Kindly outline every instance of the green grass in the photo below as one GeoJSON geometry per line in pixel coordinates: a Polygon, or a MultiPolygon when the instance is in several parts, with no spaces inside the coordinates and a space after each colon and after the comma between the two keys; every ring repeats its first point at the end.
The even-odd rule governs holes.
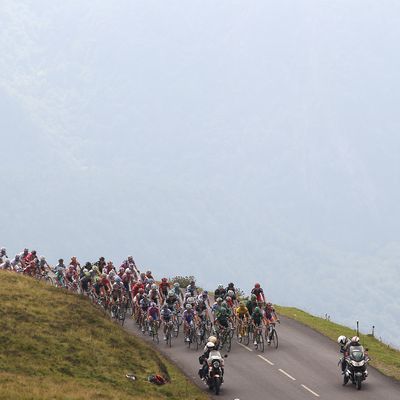
{"type": "Polygon", "coordinates": [[[49,286],[29,278],[0,270],[0,399],[116,399],[139,399],[143,400],[168,399],[191,399],[204,400],[209,398],[195,386],[173,365],[140,339],[130,335],[106,317],[85,298],[49,286]],[[161,387],[146,382],[147,375],[157,373],[170,376],[171,382],[161,387]],[[136,375],[138,381],[130,381],[125,376],[128,372],[136,375]]]}
{"type": "MultiPolygon", "coordinates": [[[[360,334],[360,338],[363,345],[369,349],[369,354],[371,358],[370,364],[387,376],[400,380],[400,351],[394,349],[376,339],[370,335],[366,335],[360,334]]],[[[352,329],[332,322],[322,318],[311,315],[297,308],[276,306],[278,314],[291,318],[317,331],[335,341],[341,334],[350,337],[355,336],[355,331],[352,329]]]]}

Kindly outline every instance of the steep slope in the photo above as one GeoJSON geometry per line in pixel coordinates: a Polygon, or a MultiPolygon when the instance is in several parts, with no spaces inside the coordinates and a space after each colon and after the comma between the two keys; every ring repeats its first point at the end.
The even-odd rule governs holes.
{"type": "Polygon", "coordinates": [[[0,295],[2,306],[0,310],[0,399],[147,399],[195,399],[202,400],[207,398],[184,377],[174,366],[139,339],[131,336],[104,316],[85,299],[35,281],[31,279],[0,271],[0,295]],[[146,382],[147,375],[155,373],[169,375],[171,383],[159,387],[146,382]],[[133,382],[125,378],[126,373],[134,373],[138,379],[133,382]]]}

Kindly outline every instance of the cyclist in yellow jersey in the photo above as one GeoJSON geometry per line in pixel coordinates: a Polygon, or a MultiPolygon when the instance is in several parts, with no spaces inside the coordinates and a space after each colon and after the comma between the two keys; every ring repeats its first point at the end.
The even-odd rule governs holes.
{"type": "MultiPolygon", "coordinates": [[[[239,305],[240,306],[235,309],[236,318],[237,316],[239,323],[239,327],[242,326],[243,322],[248,320],[250,317],[250,315],[248,309],[243,301],[241,301],[239,305]]],[[[239,337],[240,339],[244,333],[245,335],[245,332],[240,327],[239,332],[239,337]]]]}

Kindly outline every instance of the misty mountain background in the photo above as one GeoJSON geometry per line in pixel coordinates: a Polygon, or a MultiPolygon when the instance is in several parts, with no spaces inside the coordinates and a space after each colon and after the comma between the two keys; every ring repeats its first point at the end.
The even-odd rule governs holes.
{"type": "Polygon", "coordinates": [[[353,327],[359,318],[363,332],[375,325],[378,336],[399,347],[399,321],[400,193],[399,187],[400,113],[399,1],[390,1],[216,1],[91,1],[31,1],[1,0],[0,5],[0,133],[1,163],[0,242],[13,254],[27,246],[47,255],[51,262],[76,254],[83,262],[103,255],[117,262],[132,253],[140,266],[165,276],[194,274],[201,286],[210,288],[233,281],[247,292],[259,280],[272,302],[303,308],[319,315],[330,314],[332,319],[353,327]]]}

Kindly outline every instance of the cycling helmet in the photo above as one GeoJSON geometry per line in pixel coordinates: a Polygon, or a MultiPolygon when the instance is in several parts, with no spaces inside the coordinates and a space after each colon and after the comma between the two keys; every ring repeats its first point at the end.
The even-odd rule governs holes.
{"type": "Polygon", "coordinates": [[[231,297],[234,296],[234,291],[232,290],[228,290],[227,294],[229,294],[227,295],[231,297]]]}
{"type": "Polygon", "coordinates": [[[126,274],[130,274],[132,272],[128,267],[125,271],[126,274]]]}
{"type": "Polygon", "coordinates": [[[152,307],[156,307],[156,303],[155,302],[151,302],[150,305],[152,307]]]}
{"type": "Polygon", "coordinates": [[[215,346],[215,344],[214,343],[210,341],[211,342],[207,342],[206,346],[208,350],[209,349],[210,350],[214,348],[215,346]]]}
{"type": "Polygon", "coordinates": [[[259,283],[255,283],[255,287],[254,285],[255,288],[260,288],[260,284],[259,283]]]}
{"type": "Polygon", "coordinates": [[[216,300],[217,303],[220,303],[224,300],[220,297],[218,297],[216,300]]]}
{"type": "Polygon", "coordinates": [[[215,336],[211,336],[208,338],[208,342],[211,342],[215,344],[217,343],[217,338],[215,336]]]}
{"type": "Polygon", "coordinates": [[[345,345],[347,340],[347,337],[343,335],[342,335],[340,336],[339,336],[337,340],[338,344],[343,345],[345,345]]]}
{"type": "Polygon", "coordinates": [[[254,312],[259,313],[260,312],[260,308],[259,307],[255,307],[254,312]]]}
{"type": "Polygon", "coordinates": [[[204,304],[204,300],[201,298],[198,299],[198,304],[204,304]]]}
{"type": "Polygon", "coordinates": [[[164,303],[162,307],[164,309],[168,308],[168,304],[166,303],[164,303]]]}
{"type": "Polygon", "coordinates": [[[190,304],[186,304],[186,309],[188,310],[192,309],[192,305],[190,304]]]}
{"type": "Polygon", "coordinates": [[[40,256],[40,261],[45,261],[46,260],[44,256],[40,256]]]}
{"type": "Polygon", "coordinates": [[[165,278],[162,278],[162,282],[165,283],[168,281],[167,278],[163,277],[165,278]]]}
{"type": "Polygon", "coordinates": [[[232,300],[233,299],[229,296],[226,296],[225,300],[228,301],[232,300]]]}
{"type": "Polygon", "coordinates": [[[84,275],[85,274],[89,271],[85,268],[83,270],[84,275]]]}
{"type": "Polygon", "coordinates": [[[223,289],[223,285],[221,284],[219,284],[218,287],[218,289],[223,289]]]}
{"type": "Polygon", "coordinates": [[[152,273],[149,269],[147,272],[146,270],[146,275],[151,275],[152,273]]]}
{"type": "Polygon", "coordinates": [[[193,280],[191,280],[190,283],[190,285],[195,285],[195,281],[193,280]]]}
{"type": "Polygon", "coordinates": [[[234,287],[234,283],[230,282],[228,285],[229,288],[233,288],[234,287]]]}
{"type": "Polygon", "coordinates": [[[130,261],[131,260],[133,260],[133,256],[131,255],[130,255],[126,258],[130,261]]]}
{"type": "Polygon", "coordinates": [[[180,284],[177,282],[175,282],[174,285],[175,288],[180,288],[180,284]]]}
{"type": "Polygon", "coordinates": [[[246,302],[242,301],[239,303],[240,307],[243,307],[241,308],[245,307],[245,303],[246,302]]]}
{"type": "Polygon", "coordinates": [[[142,288],[140,288],[139,291],[140,294],[143,294],[144,293],[144,289],[142,288]]]}
{"type": "Polygon", "coordinates": [[[101,274],[102,278],[107,278],[107,274],[105,273],[103,273],[101,274]]]}
{"type": "Polygon", "coordinates": [[[148,284],[153,284],[154,283],[154,279],[150,278],[148,280],[148,284]]]}
{"type": "Polygon", "coordinates": [[[175,292],[171,290],[168,292],[168,296],[171,297],[173,297],[175,294],[175,292]]]}
{"type": "Polygon", "coordinates": [[[115,282],[119,284],[121,281],[121,279],[118,275],[115,279],[115,282]]]}
{"type": "Polygon", "coordinates": [[[125,268],[124,267],[120,267],[119,272],[124,273],[125,272],[125,268]]]}
{"type": "Polygon", "coordinates": [[[251,300],[254,301],[257,299],[256,295],[254,294],[251,295],[251,300]]]}
{"type": "Polygon", "coordinates": [[[116,289],[120,286],[118,284],[116,281],[113,285],[113,288],[116,289]]]}
{"type": "Polygon", "coordinates": [[[113,270],[111,270],[109,274],[110,277],[114,277],[115,275],[115,271],[113,270]]]}
{"type": "Polygon", "coordinates": [[[20,255],[18,254],[16,255],[15,256],[15,260],[18,261],[20,260],[20,255]]]}
{"type": "MultiPolygon", "coordinates": [[[[63,259],[59,259],[58,262],[59,264],[63,264],[64,260],[63,259]]],[[[19,255],[18,258],[19,260],[19,255]]],[[[17,256],[16,255],[16,257],[17,257],[17,256]]]]}
{"type": "Polygon", "coordinates": [[[204,290],[202,294],[204,295],[202,296],[207,296],[208,295],[208,291],[206,290],[204,290]]]}
{"type": "Polygon", "coordinates": [[[151,287],[152,290],[156,290],[157,289],[157,285],[156,284],[152,284],[151,287]]]}

